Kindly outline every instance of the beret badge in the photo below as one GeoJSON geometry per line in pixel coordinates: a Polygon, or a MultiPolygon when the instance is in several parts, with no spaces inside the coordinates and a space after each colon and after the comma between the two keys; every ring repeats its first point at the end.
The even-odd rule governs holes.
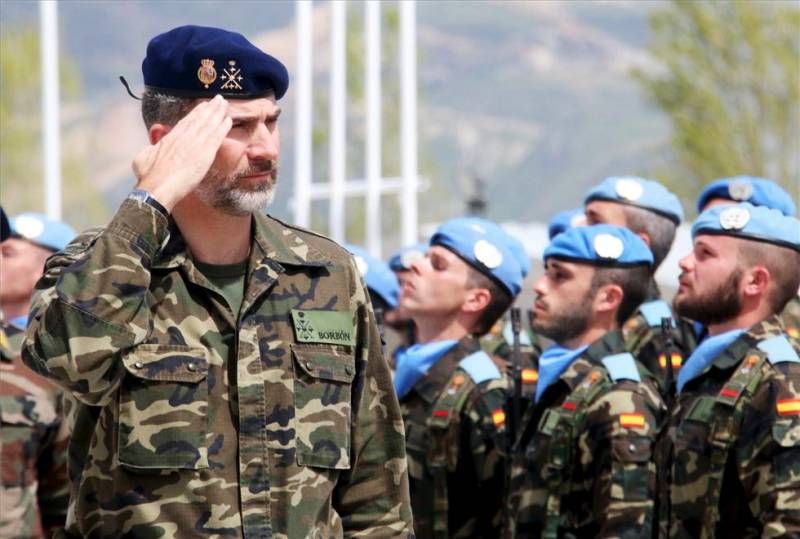
{"type": "Polygon", "coordinates": [[[494,269],[500,266],[503,261],[503,256],[496,246],[485,240],[480,240],[475,243],[473,250],[474,254],[476,260],[485,266],[490,269],[494,269]]]}
{"type": "Polygon", "coordinates": [[[618,260],[623,253],[624,249],[624,245],[621,239],[613,235],[603,233],[605,234],[598,234],[593,241],[593,246],[598,256],[605,259],[618,260]]]}
{"type": "Polygon", "coordinates": [[[750,219],[750,214],[747,209],[738,207],[730,207],[721,212],[719,216],[719,223],[723,230],[738,230],[743,229],[750,219]]]}
{"type": "Polygon", "coordinates": [[[749,200],[753,193],[753,186],[751,182],[746,180],[735,180],[730,183],[728,187],[730,198],[736,201],[744,201],[749,200]]]}
{"type": "Polygon", "coordinates": [[[615,190],[618,196],[626,200],[633,201],[637,201],[643,196],[644,188],[640,182],[631,178],[620,178],[615,185],[615,190]]]}
{"type": "Polygon", "coordinates": [[[214,67],[214,61],[210,59],[201,59],[201,65],[197,72],[197,77],[206,89],[215,81],[217,77],[217,73],[214,67]]]}
{"type": "Polygon", "coordinates": [[[236,68],[236,60],[228,60],[229,67],[225,69],[221,79],[226,81],[222,86],[222,90],[242,90],[242,87],[240,83],[243,79],[241,72],[241,68],[236,68]]]}

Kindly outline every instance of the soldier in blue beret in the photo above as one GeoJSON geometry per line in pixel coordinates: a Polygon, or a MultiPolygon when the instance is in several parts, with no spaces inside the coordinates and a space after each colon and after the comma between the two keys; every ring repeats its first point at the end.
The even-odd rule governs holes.
{"type": "MultiPolygon", "coordinates": [[[[392,315],[394,319],[391,324],[392,331],[387,334],[387,349],[391,351],[389,355],[390,366],[394,371],[397,353],[417,342],[416,327],[413,321],[407,314],[400,303],[392,315]]],[[[411,274],[411,265],[416,261],[425,257],[428,247],[428,243],[419,243],[402,248],[391,256],[388,261],[389,266],[396,276],[401,288],[404,282],[411,274]]]]}
{"type": "Polygon", "coordinates": [[[398,355],[395,384],[403,411],[415,528],[418,537],[497,537],[503,504],[505,467],[504,452],[505,442],[504,433],[507,384],[496,364],[481,348],[479,340],[506,311],[521,288],[524,275],[520,253],[525,252],[521,244],[495,223],[480,218],[457,218],[443,223],[432,236],[426,256],[413,262],[401,289],[401,305],[417,325],[419,342],[398,355]]]}
{"type": "Polygon", "coordinates": [[[678,377],[679,397],[657,451],[661,470],[670,470],[661,479],[661,535],[667,537],[794,537],[800,535],[800,445],[796,434],[800,418],[800,360],[797,343],[791,343],[778,316],[787,301],[794,296],[800,284],[800,221],[771,208],[744,203],[713,207],[702,213],[692,227],[693,249],[681,261],[680,286],[673,301],[677,313],[706,325],[709,334],[686,361],[678,377]]]}
{"type": "MultiPolygon", "coordinates": [[[[679,199],[658,182],[638,177],[610,177],[589,191],[585,200],[585,213],[589,224],[603,223],[626,227],[641,237],[652,251],[654,259],[654,273],[666,257],[674,241],[676,230],[683,217],[683,211],[679,199]]],[[[644,301],[623,325],[622,330],[626,345],[636,358],[660,378],[662,392],[669,399],[674,393],[674,378],[681,367],[682,361],[693,350],[696,340],[691,322],[677,318],[663,298],[653,279],[648,294],[644,301]]]]}
{"type": "Polygon", "coordinates": [[[23,355],[29,366],[56,379],[80,401],[71,451],[72,499],[77,501],[65,532],[67,537],[297,537],[320,536],[409,537],[413,532],[401,415],[369,297],[352,255],[329,239],[261,213],[272,199],[278,178],[280,101],[289,87],[286,67],[238,33],[212,27],[180,26],[151,39],[142,66],[145,87],[141,108],[150,143],[132,162],[137,184],[104,230],[85,233],[49,261],[34,306],[23,355]]]}
{"type": "MultiPolygon", "coordinates": [[[[747,176],[732,177],[714,181],[703,190],[698,200],[698,213],[717,205],[728,205],[740,202],[748,202],[756,206],[763,206],[777,210],[788,216],[796,216],[796,205],[790,194],[785,191],[776,183],[771,180],[747,176]]],[[[788,335],[795,339],[800,340],[800,290],[787,304],[781,316],[788,335]]]]}
{"type": "Polygon", "coordinates": [[[585,226],[587,223],[583,208],[577,208],[559,212],[552,218],[548,226],[548,234],[550,241],[557,235],[564,231],[577,226],[585,226]]]}
{"type": "Polygon", "coordinates": [[[522,434],[517,440],[513,457],[508,536],[520,538],[557,537],[651,537],[654,525],[655,465],[650,458],[666,408],[653,375],[626,350],[620,327],[646,295],[654,258],[645,243],[628,229],[609,225],[596,225],[569,229],[555,236],[544,252],[545,274],[535,283],[534,329],[556,343],[541,354],[535,398],[522,421],[522,434]]]}
{"type": "Polygon", "coordinates": [[[3,477],[0,491],[0,537],[49,537],[65,525],[69,502],[69,479],[67,471],[67,448],[69,437],[69,424],[65,417],[62,394],[50,381],[25,366],[20,357],[31,301],[37,281],[42,275],[46,260],[72,240],[76,233],[69,225],[37,213],[25,213],[15,216],[8,222],[3,211],[3,237],[0,246],[0,420],[0,457],[2,461],[3,477]]]}

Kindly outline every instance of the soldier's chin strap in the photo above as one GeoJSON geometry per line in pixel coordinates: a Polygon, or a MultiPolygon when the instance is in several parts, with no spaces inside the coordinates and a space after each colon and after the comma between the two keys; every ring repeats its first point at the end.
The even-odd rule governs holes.
{"type": "Polygon", "coordinates": [[[129,84],[125,78],[123,77],[125,76],[120,75],[119,78],[120,81],[125,88],[128,94],[133,98],[141,101],[141,98],[135,95],[130,88],[129,84]]]}

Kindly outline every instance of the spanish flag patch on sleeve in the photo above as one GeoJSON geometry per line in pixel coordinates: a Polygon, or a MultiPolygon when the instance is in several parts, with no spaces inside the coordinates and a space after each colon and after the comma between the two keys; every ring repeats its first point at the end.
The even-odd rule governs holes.
{"type": "Polygon", "coordinates": [[[776,406],[778,415],[783,416],[796,415],[800,415],[800,399],[790,399],[778,400],[776,406]]]}
{"type": "Polygon", "coordinates": [[[635,413],[629,413],[625,414],[620,414],[619,418],[621,427],[636,427],[640,428],[645,426],[645,419],[643,414],[635,413]]]}
{"type": "Polygon", "coordinates": [[[526,384],[537,383],[539,376],[537,370],[532,368],[526,368],[522,370],[521,375],[522,383],[526,384]]]}
{"type": "Polygon", "coordinates": [[[494,424],[498,427],[504,425],[506,420],[506,414],[502,409],[498,409],[492,412],[492,419],[494,424]]]}

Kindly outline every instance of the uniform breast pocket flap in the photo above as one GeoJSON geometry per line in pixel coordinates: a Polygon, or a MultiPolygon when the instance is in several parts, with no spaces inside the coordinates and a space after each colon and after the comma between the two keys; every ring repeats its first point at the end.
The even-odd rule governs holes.
{"type": "Polygon", "coordinates": [[[296,458],[299,465],[338,469],[350,468],[350,443],[352,382],[355,376],[355,361],[351,347],[293,343],[292,348],[294,363],[294,385],[296,458]]]}
{"type": "Polygon", "coordinates": [[[205,349],[167,345],[139,345],[126,353],[122,359],[127,373],[121,387],[119,401],[118,453],[120,464],[137,469],[201,469],[209,467],[206,444],[208,395],[208,363],[205,349]]]}

